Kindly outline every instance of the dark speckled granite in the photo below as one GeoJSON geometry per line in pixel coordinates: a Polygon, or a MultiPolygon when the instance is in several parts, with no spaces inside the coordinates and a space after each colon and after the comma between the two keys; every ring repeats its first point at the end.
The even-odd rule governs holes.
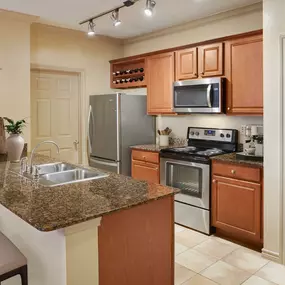
{"type": "Polygon", "coordinates": [[[219,155],[212,158],[211,159],[216,161],[220,161],[232,163],[239,164],[247,166],[255,166],[261,168],[263,168],[263,162],[253,161],[237,159],[236,157],[236,153],[231,153],[229,154],[219,155]]]}
{"type": "Polygon", "coordinates": [[[182,147],[187,145],[185,144],[178,144],[170,145],[166,147],[158,146],[160,145],[151,144],[149,145],[140,145],[132,146],[129,148],[133,149],[145,151],[158,152],[160,152],[160,150],[173,147],[182,147]]]}
{"type": "MultiPolygon", "coordinates": [[[[59,229],[99,217],[120,210],[129,208],[177,193],[177,189],[135,180],[125,176],[110,173],[110,177],[92,181],[72,184],[50,188],[37,185],[10,170],[16,166],[7,162],[0,163],[0,164],[0,203],[9,210],[40,231],[50,231],[59,229]]],[[[52,162],[54,161],[38,154],[35,158],[35,162],[39,164],[52,162]]]]}

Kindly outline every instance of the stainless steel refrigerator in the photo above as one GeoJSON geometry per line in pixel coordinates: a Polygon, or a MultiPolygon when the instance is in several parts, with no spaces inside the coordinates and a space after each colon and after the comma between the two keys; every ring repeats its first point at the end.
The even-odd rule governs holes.
{"type": "Polygon", "coordinates": [[[88,144],[89,166],[125,175],[131,175],[131,151],[129,147],[133,145],[144,144],[151,144],[155,143],[155,117],[147,115],[146,95],[136,95],[117,93],[118,94],[98,95],[90,96],[90,101],[88,121],[88,144]]]}

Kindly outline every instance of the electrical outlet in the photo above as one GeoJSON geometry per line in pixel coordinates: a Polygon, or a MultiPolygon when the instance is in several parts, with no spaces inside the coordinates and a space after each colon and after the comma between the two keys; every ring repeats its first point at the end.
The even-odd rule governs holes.
{"type": "Polygon", "coordinates": [[[246,127],[246,125],[241,125],[240,133],[241,135],[245,135],[246,127]]]}

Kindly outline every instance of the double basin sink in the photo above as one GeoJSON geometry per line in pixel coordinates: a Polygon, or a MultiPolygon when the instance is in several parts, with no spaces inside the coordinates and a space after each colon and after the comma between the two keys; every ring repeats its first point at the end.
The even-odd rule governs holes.
{"type": "MultiPolygon", "coordinates": [[[[58,162],[58,163],[45,164],[41,165],[37,165],[39,175],[37,180],[39,184],[45,186],[52,187],[69,184],[73,183],[84,182],[92,180],[104,178],[109,175],[98,170],[92,170],[83,168],[73,165],[65,163],[58,162]]],[[[28,178],[33,178],[31,174],[25,173],[22,175],[28,178]]]]}

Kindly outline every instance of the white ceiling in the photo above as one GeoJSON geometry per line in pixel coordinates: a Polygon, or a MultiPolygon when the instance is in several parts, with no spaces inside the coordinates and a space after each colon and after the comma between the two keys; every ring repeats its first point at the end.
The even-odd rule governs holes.
{"type": "MultiPolygon", "coordinates": [[[[156,11],[152,18],[146,17],[143,12],[145,4],[145,0],[141,0],[131,7],[120,10],[120,17],[123,23],[118,27],[114,28],[108,15],[96,20],[96,24],[98,33],[117,38],[127,38],[136,36],[187,22],[212,15],[221,12],[260,2],[263,0],[157,0],[156,11]]],[[[39,16],[43,22],[48,22],[69,28],[86,30],[87,26],[78,26],[79,22],[93,16],[122,4],[122,0],[23,0],[0,0],[0,9],[2,9],[39,16]]]]}

